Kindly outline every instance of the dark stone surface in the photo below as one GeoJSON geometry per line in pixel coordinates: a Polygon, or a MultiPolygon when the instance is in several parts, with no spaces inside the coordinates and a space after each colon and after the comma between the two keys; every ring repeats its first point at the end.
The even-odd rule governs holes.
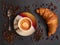
{"type": "MultiPolygon", "coordinates": [[[[55,12],[58,15],[58,18],[60,19],[60,0],[4,0],[8,6],[8,4],[13,4],[14,6],[18,6],[21,7],[23,10],[22,11],[24,10],[24,6],[27,6],[30,5],[30,10],[29,11],[35,16],[38,22],[38,20],[40,20],[40,22],[39,25],[41,25],[42,28],[44,29],[44,37],[46,37],[46,34],[45,33],[46,33],[46,24],[45,24],[45,21],[42,19],[42,17],[35,13],[35,9],[40,7],[41,4],[43,4],[43,3],[45,4],[45,3],[53,2],[57,6],[57,10],[55,12]],[[35,6],[32,6],[33,3],[35,6]],[[36,5],[35,4],[36,4],[36,5]]],[[[23,40],[20,40],[20,36],[16,35],[18,38],[14,38],[14,41],[11,44],[5,40],[3,39],[3,36],[2,36],[2,31],[4,31],[6,27],[4,27],[4,25],[2,24],[7,23],[8,24],[8,19],[6,17],[3,16],[2,5],[1,3],[2,3],[2,0],[0,0],[0,45],[60,45],[60,39],[57,40],[51,41],[50,40],[41,40],[39,42],[36,42],[34,41],[32,42],[32,40],[30,39],[31,36],[28,36],[28,37],[22,37],[23,38],[23,40]]],[[[59,28],[60,27],[60,20],[59,20],[59,26],[58,26],[57,32],[55,33],[55,36],[56,34],[60,35],[60,28],[59,28]]],[[[12,21],[14,17],[12,17],[12,21]]],[[[43,7],[46,7],[46,6],[43,6],[43,7]]],[[[60,38],[60,36],[59,37],[60,38]]],[[[18,12],[19,13],[19,12],[18,12]]],[[[12,23],[12,22],[11,22],[12,23]]],[[[13,29],[12,29],[13,30],[13,29]]]]}

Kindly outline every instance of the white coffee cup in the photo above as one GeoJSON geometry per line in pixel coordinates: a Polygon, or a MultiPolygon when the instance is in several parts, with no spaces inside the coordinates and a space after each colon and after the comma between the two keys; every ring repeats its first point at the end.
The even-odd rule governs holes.
{"type": "Polygon", "coordinates": [[[21,31],[25,31],[25,32],[29,30],[31,28],[32,25],[32,22],[31,19],[27,17],[24,17],[22,18],[18,21],[18,26],[21,31]],[[27,22],[24,22],[26,20],[27,22]],[[23,23],[21,24],[21,23],[23,23]],[[28,21],[29,21],[29,22],[28,21]],[[28,23],[27,22],[28,22],[28,23]],[[29,23],[29,24],[28,24],[29,23]],[[23,27],[23,28],[22,27],[23,27]],[[25,29],[24,29],[25,28],[25,29]]]}

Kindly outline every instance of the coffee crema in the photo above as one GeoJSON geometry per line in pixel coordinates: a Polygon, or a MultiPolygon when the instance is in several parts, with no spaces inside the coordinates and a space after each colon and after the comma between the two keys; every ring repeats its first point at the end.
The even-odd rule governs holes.
{"type": "Polygon", "coordinates": [[[26,30],[28,30],[31,26],[31,21],[29,19],[25,18],[20,21],[20,25],[21,29],[26,30]]]}

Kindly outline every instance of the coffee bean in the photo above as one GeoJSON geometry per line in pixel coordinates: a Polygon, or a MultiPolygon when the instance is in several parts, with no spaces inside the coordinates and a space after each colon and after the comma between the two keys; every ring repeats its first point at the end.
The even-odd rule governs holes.
{"type": "Polygon", "coordinates": [[[45,5],[48,6],[47,2],[45,5]]]}
{"type": "Polygon", "coordinates": [[[44,40],[44,37],[42,37],[42,40],[44,40]]]}
{"type": "Polygon", "coordinates": [[[46,40],[50,39],[48,38],[47,36],[46,40]]]}
{"type": "Polygon", "coordinates": [[[42,7],[42,5],[39,6],[42,7]]]}
{"type": "Polygon", "coordinates": [[[53,3],[51,1],[50,5],[53,6],[53,3]]]}
{"type": "Polygon", "coordinates": [[[5,22],[4,24],[5,28],[7,25],[5,22]]]}
{"type": "Polygon", "coordinates": [[[57,9],[57,6],[54,5],[54,9],[57,9]]]}
{"type": "Polygon", "coordinates": [[[50,39],[53,40],[53,38],[50,39]]]}
{"type": "Polygon", "coordinates": [[[37,22],[40,23],[40,21],[37,22]]]}
{"type": "Polygon", "coordinates": [[[48,9],[50,9],[50,7],[52,6],[48,5],[48,9]]]}
{"type": "Polygon", "coordinates": [[[56,9],[52,8],[50,9],[53,11],[56,9]]]}
{"type": "Polygon", "coordinates": [[[23,38],[20,39],[23,40],[23,38]]]}
{"type": "Polygon", "coordinates": [[[41,5],[44,6],[44,4],[41,5]]]}
{"type": "Polygon", "coordinates": [[[35,7],[37,7],[37,4],[35,4],[35,7]]]}
{"type": "Polygon", "coordinates": [[[51,40],[54,40],[54,36],[52,34],[51,40]]]}
{"type": "Polygon", "coordinates": [[[35,33],[33,39],[34,37],[35,41],[39,41],[40,40],[42,35],[41,34],[40,30],[37,30],[35,33]]]}
{"type": "Polygon", "coordinates": [[[58,35],[56,35],[56,39],[58,40],[58,35]]]}

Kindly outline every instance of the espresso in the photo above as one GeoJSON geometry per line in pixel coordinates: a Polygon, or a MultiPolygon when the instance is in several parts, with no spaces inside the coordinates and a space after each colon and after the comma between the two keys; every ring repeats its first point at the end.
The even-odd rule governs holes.
{"type": "Polygon", "coordinates": [[[26,30],[28,30],[31,26],[31,21],[28,19],[25,18],[20,21],[20,25],[21,29],[26,30]]]}

